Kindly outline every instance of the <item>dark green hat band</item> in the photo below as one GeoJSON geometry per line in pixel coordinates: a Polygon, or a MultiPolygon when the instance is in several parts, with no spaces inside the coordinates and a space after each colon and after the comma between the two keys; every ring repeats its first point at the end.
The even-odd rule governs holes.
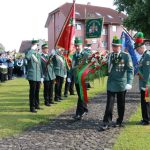
{"type": "Polygon", "coordinates": [[[43,48],[41,49],[48,48],[48,44],[43,44],[42,47],[43,48]]]}
{"type": "Polygon", "coordinates": [[[32,40],[32,44],[36,44],[39,43],[39,40],[32,40]]]}
{"type": "Polygon", "coordinates": [[[82,45],[82,39],[81,39],[78,37],[76,37],[74,43],[76,45],[82,45]]]}

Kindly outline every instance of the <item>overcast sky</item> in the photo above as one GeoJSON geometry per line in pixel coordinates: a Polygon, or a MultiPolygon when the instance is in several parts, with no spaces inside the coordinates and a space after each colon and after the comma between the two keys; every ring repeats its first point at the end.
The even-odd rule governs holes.
{"type": "MultiPolygon", "coordinates": [[[[71,2],[74,0],[0,0],[0,43],[2,43],[5,47],[7,51],[10,50],[14,49],[18,50],[20,46],[22,40],[31,40],[34,38],[46,39],[47,41],[47,28],[46,30],[45,25],[48,15],[48,13],[52,11],[58,7],[66,2],[71,2]]],[[[105,7],[115,8],[113,5],[113,0],[76,0],[76,3],[87,4],[87,2],[91,2],[91,5],[93,5],[105,7]]]]}

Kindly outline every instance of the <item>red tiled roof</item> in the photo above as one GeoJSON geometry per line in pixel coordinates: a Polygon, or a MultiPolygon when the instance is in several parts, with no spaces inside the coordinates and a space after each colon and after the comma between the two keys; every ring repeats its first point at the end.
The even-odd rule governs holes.
{"type": "MultiPolygon", "coordinates": [[[[122,14],[124,13],[119,13],[115,10],[110,8],[95,6],[89,5],[77,4],[75,5],[76,13],[76,19],[79,20],[83,20],[88,17],[85,16],[91,17],[94,18],[104,17],[104,24],[120,24],[118,25],[122,24],[122,19],[126,18],[126,15],[122,14]],[[86,15],[85,14],[86,11],[86,15]]],[[[66,3],[55,10],[60,11],[64,14],[67,18],[70,9],[72,5],[72,3],[66,3]]],[[[52,11],[49,15],[45,26],[47,27],[49,23],[50,18],[53,13],[53,12],[57,12],[56,11],[52,11]]]]}

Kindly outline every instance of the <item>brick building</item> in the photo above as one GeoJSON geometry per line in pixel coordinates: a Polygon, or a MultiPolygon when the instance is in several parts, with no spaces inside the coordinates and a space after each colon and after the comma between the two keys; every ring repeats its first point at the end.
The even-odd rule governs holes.
{"type": "MultiPolygon", "coordinates": [[[[94,49],[98,49],[100,45],[105,49],[107,50],[111,50],[111,42],[114,35],[120,36],[123,30],[121,26],[122,25],[122,21],[125,17],[126,19],[126,15],[117,12],[117,11],[110,8],[96,6],[88,5],[90,4],[84,5],[80,4],[76,4],[75,6],[76,24],[76,36],[77,36],[81,37],[84,42],[85,40],[85,20],[88,18],[98,18],[102,17],[104,18],[104,22],[103,27],[101,39],[92,39],[92,48],[94,49]]],[[[48,27],[48,40],[49,48],[52,49],[54,48],[55,44],[63,25],[65,20],[68,15],[69,12],[72,5],[72,3],[66,3],[61,6],[53,11],[49,13],[45,26],[47,29],[48,27]]]]}

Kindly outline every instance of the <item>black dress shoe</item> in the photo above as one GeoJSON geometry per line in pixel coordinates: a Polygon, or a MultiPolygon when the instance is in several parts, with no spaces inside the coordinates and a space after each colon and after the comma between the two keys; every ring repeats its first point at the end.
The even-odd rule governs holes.
{"type": "Polygon", "coordinates": [[[68,95],[64,94],[64,97],[68,97],[68,95]]]}
{"type": "Polygon", "coordinates": [[[35,109],[42,109],[38,106],[36,106],[35,109]]]}
{"type": "Polygon", "coordinates": [[[82,120],[82,116],[78,115],[76,115],[72,117],[74,118],[72,119],[78,120],[82,120]]]}
{"type": "Polygon", "coordinates": [[[136,124],[139,125],[149,125],[149,122],[147,122],[143,120],[141,120],[141,121],[136,124]]]}
{"type": "Polygon", "coordinates": [[[88,114],[87,113],[87,112],[85,112],[80,116],[83,117],[88,114]]]}
{"type": "Polygon", "coordinates": [[[62,102],[58,99],[60,98],[55,98],[54,101],[58,102],[62,102]]]}
{"type": "Polygon", "coordinates": [[[52,101],[50,103],[51,104],[57,104],[52,101]]]}
{"type": "Polygon", "coordinates": [[[35,113],[36,113],[38,112],[34,109],[30,109],[30,112],[35,113]]]}
{"type": "Polygon", "coordinates": [[[63,100],[63,98],[61,97],[59,97],[59,100],[63,100]]]}
{"type": "Polygon", "coordinates": [[[48,103],[45,103],[45,106],[52,106],[48,103]]]}
{"type": "Polygon", "coordinates": [[[74,93],[70,93],[70,95],[76,95],[74,93]]]}
{"type": "Polygon", "coordinates": [[[113,125],[111,126],[113,127],[124,127],[126,126],[122,123],[117,123],[113,125]]]}
{"type": "Polygon", "coordinates": [[[98,131],[104,131],[109,129],[109,126],[107,125],[103,125],[99,127],[98,131]]]}

